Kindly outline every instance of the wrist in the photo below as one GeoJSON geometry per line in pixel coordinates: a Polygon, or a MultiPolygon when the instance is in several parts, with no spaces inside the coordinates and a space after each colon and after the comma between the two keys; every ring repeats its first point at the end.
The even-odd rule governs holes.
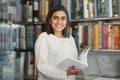
{"type": "Polygon", "coordinates": [[[70,71],[68,70],[66,70],[67,77],[68,76],[70,75],[70,71]]]}

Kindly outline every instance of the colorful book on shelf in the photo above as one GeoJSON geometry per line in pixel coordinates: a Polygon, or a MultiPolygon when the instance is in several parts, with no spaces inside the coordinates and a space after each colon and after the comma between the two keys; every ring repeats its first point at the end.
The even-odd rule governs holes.
{"type": "Polygon", "coordinates": [[[1,26],[0,28],[0,50],[2,49],[2,45],[3,41],[2,43],[3,33],[1,26]]]}
{"type": "Polygon", "coordinates": [[[102,42],[103,40],[102,45],[103,50],[104,49],[108,49],[108,24],[103,24],[102,33],[103,31],[102,38],[102,42]]]}
{"type": "MultiPolygon", "coordinates": [[[[76,6],[75,8],[76,5],[75,0],[71,0],[71,11],[70,16],[71,14],[71,19],[75,19],[76,14],[75,11],[76,6]]],[[[67,0],[63,0],[65,1],[67,0]]]]}
{"type": "Polygon", "coordinates": [[[88,0],[83,0],[83,9],[84,13],[83,11],[84,15],[84,18],[89,18],[88,11],[88,0]]]}
{"type": "Polygon", "coordinates": [[[79,26],[78,25],[74,25],[74,28],[72,28],[72,36],[74,37],[77,48],[79,48],[79,37],[78,32],[79,34],[79,27],[78,29],[79,26]]]}
{"type": "Polygon", "coordinates": [[[93,0],[93,4],[94,10],[94,18],[97,18],[98,17],[97,13],[98,15],[97,7],[98,3],[97,5],[97,0],[93,0]]]}
{"type": "Polygon", "coordinates": [[[114,42],[115,44],[114,39],[114,28],[113,24],[111,28],[112,28],[111,32],[112,31],[111,37],[112,35],[112,39],[111,42],[112,40],[111,44],[111,46],[112,44],[111,49],[114,49],[114,42]]]}
{"type": "Polygon", "coordinates": [[[108,49],[112,49],[112,25],[109,25],[108,28],[108,49]]]}
{"type": "Polygon", "coordinates": [[[99,32],[98,30],[99,34],[99,43],[98,46],[99,44],[99,49],[102,49],[102,41],[103,43],[102,38],[102,31],[103,21],[100,21],[98,22],[99,26],[99,32]]]}
{"type": "Polygon", "coordinates": [[[44,19],[46,19],[49,9],[49,0],[43,0],[45,1],[44,4],[44,19]]]}
{"type": "MultiPolygon", "coordinates": [[[[101,10],[101,16],[99,17],[105,17],[105,0],[101,0],[100,4],[101,3],[100,5],[102,6],[100,6],[101,10]]],[[[100,0],[98,0],[98,1],[99,1],[100,0]]]]}
{"type": "Polygon", "coordinates": [[[79,34],[78,32],[79,40],[79,47],[81,50],[82,46],[81,48],[82,42],[82,37],[83,39],[82,34],[82,29],[84,26],[83,25],[79,23],[78,25],[79,27],[79,34]]]}
{"type": "Polygon", "coordinates": [[[92,25],[89,25],[88,28],[88,46],[91,46],[93,42],[92,39],[92,35],[91,37],[92,33],[92,25]]]}
{"type": "Polygon", "coordinates": [[[117,42],[119,42],[118,35],[119,30],[119,26],[115,25],[114,26],[114,49],[117,50],[118,50],[119,43],[117,42]]]}
{"type": "Polygon", "coordinates": [[[81,55],[78,56],[78,59],[71,58],[69,57],[65,59],[57,65],[57,67],[63,70],[67,70],[70,66],[75,66],[76,68],[84,70],[87,66],[88,68],[88,63],[87,58],[89,51],[91,47],[87,47],[89,48],[85,48],[81,54],[81,55]]]}
{"type": "Polygon", "coordinates": [[[118,8],[119,4],[119,0],[112,0],[112,7],[113,13],[113,17],[118,16],[118,10],[119,12],[118,8]]]}
{"type": "Polygon", "coordinates": [[[109,7],[110,9],[109,4],[109,0],[105,0],[105,17],[109,18],[107,17],[109,17],[109,12],[110,11],[109,7]]]}
{"type": "Polygon", "coordinates": [[[120,48],[120,27],[119,25],[119,30],[118,34],[119,40],[118,38],[119,42],[119,50],[120,48]]]}
{"type": "Polygon", "coordinates": [[[82,28],[82,39],[81,48],[84,49],[84,45],[85,47],[84,42],[84,25],[82,28]]]}
{"type": "Polygon", "coordinates": [[[94,27],[94,35],[95,33],[94,40],[94,49],[99,49],[99,24],[95,24],[94,27]]]}
{"type": "Polygon", "coordinates": [[[88,25],[84,26],[84,47],[87,46],[88,46],[88,26],[86,26],[88,25]]]}
{"type": "Polygon", "coordinates": [[[94,18],[94,5],[92,1],[89,1],[88,4],[88,12],[89,18],[94,18]]]}

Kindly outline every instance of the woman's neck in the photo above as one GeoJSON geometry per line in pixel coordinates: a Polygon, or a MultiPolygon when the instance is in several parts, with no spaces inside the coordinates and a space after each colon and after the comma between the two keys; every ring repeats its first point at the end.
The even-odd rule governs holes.
{"type": "Polygon", "coordinates": [[[64,38],[64,35],[63,37],[62,32],[58,32],[54,34],[55,36],[60,38],[64,38]]]}

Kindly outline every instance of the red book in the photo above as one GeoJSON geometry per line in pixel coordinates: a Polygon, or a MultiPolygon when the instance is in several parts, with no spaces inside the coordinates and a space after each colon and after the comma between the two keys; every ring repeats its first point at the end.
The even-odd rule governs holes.
{"type": "Polygon", "coordinates": [[[103,24],[102,33],[103,33],[102,36],[102,42],[103,40],[102,45],[103,50],[104,49],[108,49],[108,24],[103,24]]]}

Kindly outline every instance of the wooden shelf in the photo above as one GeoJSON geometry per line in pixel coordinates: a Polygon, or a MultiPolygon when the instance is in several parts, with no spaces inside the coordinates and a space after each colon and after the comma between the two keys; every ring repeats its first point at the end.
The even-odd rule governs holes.
{"type": "Polygon", "coordinates": [[[14,49],[14,51],[23,52],[34,52],[34,49],[32,48],[28,48],[26,49],[14,49]]]}
{"type": "Polygon", "coordinates": [[[24,75],[24,80],[37,80],[37,77],[39,76],[35,75],[24,75]]]}
{"type": "Polygon", "coordinates": [[[109,18],[92,18],[86,19],[82,19],[70,20],[72,22],[91,22],[89,21],[93,22],[91,21],[97,21],[110,20],[120,20],[120,17],[113,17],[109,18]]]}

